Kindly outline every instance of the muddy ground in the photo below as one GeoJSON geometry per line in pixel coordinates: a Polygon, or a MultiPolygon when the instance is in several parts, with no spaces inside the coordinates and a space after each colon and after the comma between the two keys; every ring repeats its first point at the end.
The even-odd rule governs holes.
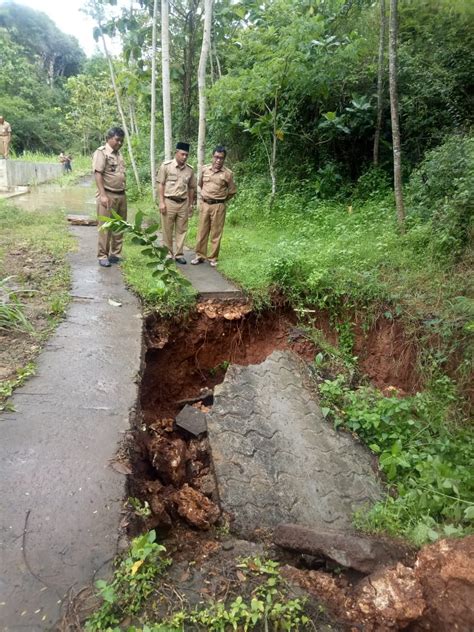
{"type": "Polygon", "coordinates": [[[0,329],[0,382],[17,378],[17,371],[35,359],[45,340],[51,333],[66,304],[66,294],[52,302],[52,293],[68,289],[69,283],[67,271],[62,278],[57,277],[58,267],[64,265],[63,260],[59,261],[52,255],[44,251],[34,250],[18,244],[16,248],[5,254],[0,271],[0,278],[9,277],[7,288],[16,292],[17,299],[21,303],[24,313],[31,325],[31,330],[11,329],[0,329]]]}

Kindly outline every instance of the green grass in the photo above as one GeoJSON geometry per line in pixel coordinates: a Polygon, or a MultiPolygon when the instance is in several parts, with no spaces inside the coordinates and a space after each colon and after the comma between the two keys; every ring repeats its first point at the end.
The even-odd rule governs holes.
{"type": "MultiPolygon", "coordinates": [[[[271,209],[267,198],[256,195],[258,184],[246,191],[247,182],[243,182],[239,197],[229,209],[220,258],[220,265],[223,272],[249,292],[259,294],[269,293],[273,286],[282,289],[293,302],[312,302],[322,307],[333,304],[343,296],[354,304],[366,304],[374,301],[402,303],[415,313],[439,307],[440,301],[462,292],[462,276],[446,272],[434,261],[427,261],[422,245],[425,227],[417,227],[404,236],[399,234],[395,219],[395,210],[391,197],[351,205],[305,198],[294,194],[282,195],[271,209]]],[[[194,228],[188,236],[192,243],[195,234],[194,228]]]]}
{"type": "Polygon", "coordinates": [[[14,286],[21,288],[21,300],[23,312],[32,326],[20,337],[17,333],[5,331],[7,345],[12,344],[11,352],[6,357],[5,361],[9,365],[4,367],[10,375],[16,374],[16,378],[3,383],[0,389],[0,403],[6,399],[14,388],[22,383],[24,376],[30,373],[28,368],[43,343],[53,330],[62,317],[69,302],[70,269],[65,256],[73,248],[74,242],[68,230],[63,212],[32,213],[10,206],[5,202],[0,201],[0,280],[10,276],[14,286]]]}
{"type": "Polygon", "coordinates": [[[1,229],[0,242],[0,258],[9,250],[17,250],[23,247],[30,248],[44,252],[63,261],[67,252],[71,250],[74,241],[67,228],[64,212],[58,210],[47,213],[32,213],[14,207],[0,200],[0,225],[1,229]]]}

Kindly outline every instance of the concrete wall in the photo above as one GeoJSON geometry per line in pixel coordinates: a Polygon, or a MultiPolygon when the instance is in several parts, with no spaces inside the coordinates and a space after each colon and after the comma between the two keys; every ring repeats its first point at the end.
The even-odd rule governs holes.
{"type": "Polygon", "coordinates": [[[0,189],[6,190],[18,186],[23,186],[37,184],[52,180],[61,175],[63,167],[59,164],[49,163],[37,163],[25,162],[17,160],[8,160],[0,159],[0,189]]]}

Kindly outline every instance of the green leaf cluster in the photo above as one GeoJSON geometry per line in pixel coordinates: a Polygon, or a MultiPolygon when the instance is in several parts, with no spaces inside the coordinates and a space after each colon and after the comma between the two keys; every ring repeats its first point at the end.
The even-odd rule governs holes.
{"type": "Polygon", "coordinates": [[[149,226],[143,226],[144,213],[140,211],[136,213],[133,223],[123,220],[116,212],[112,211],[112,218],[100,217],[101,229],[129,235],[131,244],[140,248],[141,267],[146,267],[152,278],[152,286],[148,291],[147,299],[154,297],[162,301],[171,301],[176,294],[182,294],[188,297],[193,295],[192,287],[189,281],[179,273],[173,260],[168,257],[168,248],[159,245],[157,232],[160,226],[155,223],[149,226]]]}
{"type": "Polygon", "coordinates": [[[275,632],[294,631],[314,629],[308,616],[304,615],[304,601],[298,598],[292,599],[288,598],[288,591],[280,575],[278,562],[256,558],[245,558],[237,567],[246,575],[249,581],[258,577],[258,584],[248,599],[240,595],[227,604],[223,601],[212,602],[209,606],[190,611],[182,610],[167,621],[146,625],[141,628],[131,627],[127,632],[183,632],[190,629],[205,632],[223,632],[232,630],[245,632],[256,629],[263,629],[275,632]]]}
{"type": "Polygon", "coordinates": [[[404,535],[418,544],[446,535],[470,533],[474,526],[474,478],[471,470],[474,463],[473,432],[469,427],[449,422],[448,415],[457,398],[455,387],[448,377],[439,375],[428,391],[408,397],[386,396],[372,387],[362,386],[352,391],[346,384],[344,376],[340,376],[334,380],[325,380],[319,387],[324,408],[334,419],[335,425],[356,433],[379,458],[379,464],[388,484],[396,492],[367,512],[361,513],[357,518],[358,525],[369,529],[386,530],[396,535],[404,535]]]}
{"type": "Polygon", "coordinates": [[[103,600],[102,606],[86,622],[85,629],[90,631],[101,630],[107,630],[119,623],[128,615],[136,615],[142,608],[147,598],[151,595],[156,577],[163,573],[171,561],[164,557],[165,547],[156,542],[156,534],[153,530],[134,539],[126,556],[118,562],[112,581],[99,580],[95,583],[99,593],[103,600]]]}

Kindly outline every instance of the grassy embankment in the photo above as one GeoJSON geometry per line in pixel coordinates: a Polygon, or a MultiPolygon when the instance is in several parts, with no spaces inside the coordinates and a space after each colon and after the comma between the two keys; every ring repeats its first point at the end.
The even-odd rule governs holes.
{"type": "MultiPolygon", "coordinates": [[[[271,206],[266,182],[239,176],[239,194],[229,210],[220,261],[220,270],[249,293],[257,306],[270,305],[273,291],[281,292],[295,309],[324,309],[340,334],[339,350],[325,344],[320,332],[310,331],[322,348],[315,371],[334,366],[335,355],[342,373],[320,386],[325,413],[337,424],[353,431],[378,455],[382,471],[393,494],[356,519],[362,528],[406,536],[418,544],[446,535],[458,535],[471,531],[474,514],[474,482],[470,466],[474,460],[472,434],[466,416],[466,403],[462,395],[471,375],[473,308],[469,285],[472,255],[469,250],[469,228],[465,222],[467,205],[472,196],[472,141],[466,141],[467,168],[459,174],[451,163],[452,147],[448,146],[426,160],[423,175],[414,173],[409,187],[407,232],[401,234],[397,225],[393,197],[383,186],[374,191],[360,186],[342,201],[322,201],[309,186],[292,191],[288,185],[271,206]],[[423,391],[407,398],[387,397],[368,386],[360,375],[357,389],[352,388],[358,360],[352,355],[354,317],[368,326],[381,317],[402,322],[407,337],[415,340],[420,351],[418,362],[424,385],[423,391]],[[445,187],[441,194],[436,188],[444,173],[445,187]]],[[[125,274],[150,307],[168,311],[181,304],[178,296],[164,304],[153,292],[153,278],[148,277],[136,248],[127,244],[125,274]]],[[[192,219],[188,240],[193,245],[197,221],[192,219]]]]}
{"type": "MultiPolygon", "coordinates": [[[[11,201],[0,201],[0,339],[1,343],[0,362],[0,411],[9,406],[7,401],[13,390],[35,371],[34,359],[62,317],[69,301],[70,273],[65,254],[73,248],[73,241],[68,231],[64,213],[60,210],[44,213],[31,213],[14,207],[11,201]]],[[[63,186],[67,186],[83,175],[90,172],[90,157],[77,157],[73,164],[74,171],[66,176],[61,176],[57,181],[63,186]]],[[[28,153],[20,159],[38,162],[53,162],[57,157],[34,153],[28,153]]]]}

